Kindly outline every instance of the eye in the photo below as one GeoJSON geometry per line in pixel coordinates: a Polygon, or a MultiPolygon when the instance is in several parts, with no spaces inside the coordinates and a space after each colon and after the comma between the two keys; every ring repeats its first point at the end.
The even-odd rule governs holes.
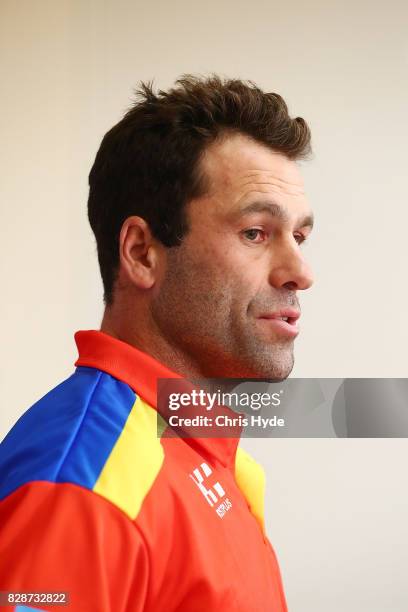
{"type": "Polygon", "coordinates": [[[307,239],[305,235],[301,233],[297,233],[293,235],[297,243],[300,245],[306,241],[307,239]]]}
{"type": "Polygon", "coordinates": [[[244,230],[242,233],[245,238],[251,242],[257,243],[262,242],[265,237],[265,233],[262,229],[256,228],[249,228],[251,229],[244,230]]]}

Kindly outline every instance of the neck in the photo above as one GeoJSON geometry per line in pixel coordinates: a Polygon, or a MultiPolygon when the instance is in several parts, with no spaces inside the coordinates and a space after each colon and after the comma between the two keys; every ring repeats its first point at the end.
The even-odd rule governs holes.
{"type": "Polygon", "coordinates": [[[185,378],[206,378],[198,363],[182,352],[174,343],[170,344],[162,335],[148,313],[141,310],[137,312],[128,310],[116,304],[106,307],[100,329],[101,331],[129,344],[150,355],[171,370],[185,378]]]}

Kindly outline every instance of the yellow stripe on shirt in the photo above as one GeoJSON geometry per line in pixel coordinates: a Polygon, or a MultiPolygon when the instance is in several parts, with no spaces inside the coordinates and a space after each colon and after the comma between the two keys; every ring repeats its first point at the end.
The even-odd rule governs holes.
{"type": "Polygon", "coordinates": [[[159,428],[163,431],[160,421],[162,420],[155,409],[138,397],[135,402],[122,431],[111,452],[94,486],[93,490],[116,505],[133,520],[138,514],[144,500],[154,483],[164,461],[164,451],[158,433],[159,428]]]}
{"type": "Polygon", "coordinates": [[[253,514],[264,532],[264,508],[265,486],[265,475],[262,466],[255,461],[243,448],[238,447],[236,455],[235,466],[235,477],[237,484],[247,501],[253,514]]]}

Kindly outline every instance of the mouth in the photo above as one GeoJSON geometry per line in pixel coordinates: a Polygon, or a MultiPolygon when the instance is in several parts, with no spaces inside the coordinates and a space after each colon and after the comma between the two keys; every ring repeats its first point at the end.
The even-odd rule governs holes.
{"type": "Polygon", "coordinates": [[[282,310],[270,313],[265,313],[258,317],[258,320],[270,327],[277,333],[292,338],[296,337],[300,332],[297,322],[300,316],[300,311],[292,309],[282,309],[282,310]]]}

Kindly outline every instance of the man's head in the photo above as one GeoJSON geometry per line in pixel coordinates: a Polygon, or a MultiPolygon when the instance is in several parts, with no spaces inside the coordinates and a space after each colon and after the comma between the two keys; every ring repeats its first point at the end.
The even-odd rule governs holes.
{"type": "MultiPolygon", "coordinates": [[[[278,94],[265,93],[252,84],[236,80],[204,79],[185,77],[171,91],[154,94],[150,86],[143,85],[138,102],[104,138],[90,174],[89,219],[96,237],[107,308],[112,309],[120,302],[119,313],[137,326],[136,318],[149,329],[151,353],[160,359],[163,346],[173,347],[176,362],[203,376],[285,378],[293,367],[293,346],[298,309],[297,290],[309,288],[312,279],[299,247],[311,230],[311,214],[296,161],[310,152],[310,132],[302,118],[289,118],[285,102],[278,94]]],[[[142,348],[150,348],[145,334],[142,348]]]]}

